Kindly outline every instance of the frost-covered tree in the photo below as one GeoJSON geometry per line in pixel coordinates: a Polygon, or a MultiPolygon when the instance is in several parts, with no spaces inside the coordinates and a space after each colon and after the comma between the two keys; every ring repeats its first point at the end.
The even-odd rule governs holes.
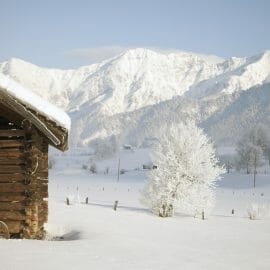
{"type": "Polygon", "coordinates": [[[270,132],[269,128],[261,124],[259,124],[253,128],[247,133],[242,136],[237,145],[238,160],[238,164],[239,168],[245,168],[248,174],[252,172],[256,174],[256,169],[260,162],[263,156],[270,162],[270,132]]]}
{"type": "Polygon", "coordinates": [[[245,169],[247,174],[249,174],[251,171],[252,164],[251,163],[251,153],[253,145],[249,140],[247,136],[243,136],[241,140],[238,142],[236,152],[237,150],[238,160],[238,168],[241,169],[245,169]]]}
{"type": "Polygon", "coordinates": [[[112,157],[114,153],[118,150],[118,144],[117,140],[115,136],[112,136],[106,140],[99,142],[98,141],[94,147],[94,151],[96,158],[96,159],[101,160],[107,158],[112,157]]]}
{"type": "Polygon", "coordinates": [[[250,133],[250,139],[253,143],[255,145],[260,147],[263,152],[264,157],[268,160],[268,161],[270,165],[270,130],[268,126],[262,124],[258,124],[250,133]]]}
{"type": "Polygon", "coordinates": [[[194,215],[209,211],[213,205],[214,199],[214,192],[215,182],[219,177],[223,170],[218,164],[213,147],[208,138],[199,127],[192,123],[187,124],[181,123],[174,126],[168,126],[161,129],[158,138],[158,144],[153,150],[152,157],[154,164],[157,165],[157,169],[150,171],[146,185],[143,192],[142,202],[152,210],[157,215],[163,217],[172,216],[174,211],[178,208],[194,215]]]}
{"type": "Polygon", "coordinates": [[[253,184],[255,189],[256,183],[257,168],[261,161],[263,154],[263,152],[260,146],[256,145],[251,145],[250,150],[250,160],[253,172],[253,184]]]}

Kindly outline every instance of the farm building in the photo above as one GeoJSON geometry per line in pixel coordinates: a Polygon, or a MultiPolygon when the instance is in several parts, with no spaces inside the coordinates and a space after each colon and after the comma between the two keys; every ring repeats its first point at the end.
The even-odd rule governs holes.
{"type": "Polygon", "coordinates": [[[44,234],[44,225],[47,221],[48,215],[48,146],[50,145],[60,150],[65,151],[68,147],[68,132],[70,124],[69,117],[63,112],[57,108],[13,81],[4,75],[0,74],[0,221],[2,228],[8,229],[8,235],[15,238],[41,239],[44,234]]]}

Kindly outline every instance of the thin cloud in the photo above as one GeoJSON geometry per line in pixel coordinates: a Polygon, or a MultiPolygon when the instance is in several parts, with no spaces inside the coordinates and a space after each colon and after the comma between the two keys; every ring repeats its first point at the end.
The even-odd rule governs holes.
{"type": "MultiPolygon", "coordinates": [[[[111,58],[124,52],[130,49],[140,48],[141,46],[132,47],[116,46],[101,46],[103,47],[82,48],[73,49],[65,54],[67,57],[75,59],[78,61],[86,63],[96,63],[111,58]]],[[[155,47],[149,47],[145,46],[144,48],[155,51],[161,53],[167,54],[168,53],[174,53],[181,52],[180,50],[174,49],[163,49],[155,47]]]]}
{"type": "Polygon", "coordinates": [[[71,58],[87,63],[94,63],[102,61],[113,57],[121,53],[126,51],[132,47],[126,47],[114,46],[108,47],[110,46],[106,47],[102,47],[84,48],[80,48],[69,51],[66,55],[71,58]]]}
{"type": "MultiPolygon", "coordinates": [[[[135,47],[113,46],[104,46],[102,47],[82,48],[74,49],[66,53],[66,56],[75,60],[79,61],[80,63],[87,64],[97,63],[107,59],[111,58],[120,54],[130,49],[134,49],[140,47],[140,46],[135,47]]],[[[183,50],[176,49],[170,48],[165,49],[163,48],[153,47],[147,46],[149,47],[144,47],[144,48],[165,54],[176,53],[192,53],[187,51],[183,50]]],[[[223,59],[219,57],[212,55],[206,55],[198,53],[193,53],[192,54],[200,56],[202,58],[206,57],[209,61],[211,57],[214,62],[219,62],[223,61],[223,59]]]]}

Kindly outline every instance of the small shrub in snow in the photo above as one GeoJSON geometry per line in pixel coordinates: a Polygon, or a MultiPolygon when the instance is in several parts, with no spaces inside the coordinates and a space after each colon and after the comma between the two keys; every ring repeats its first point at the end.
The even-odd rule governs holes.
{"type": "Polygon", "coordinates": [[[97,172],[97,167],[95,163],[93,163],[91,164],[89,169],[91,173],[96,174],[97,172]]]}
{"type": "Polygon", "coordinates": [[[269,215],[269,208],[265,205],[261,205],[256,203],[252,203],[247,209],[247,211],[249,219],[253,220],[262,219],[267,216],[268,213],[269,215]]]}
{"type": "Polygon", "coordinates": [[[85,164],[83,164],[82,167],[83,170],[87,170],[88,168],[89,167],[85,164]]]}

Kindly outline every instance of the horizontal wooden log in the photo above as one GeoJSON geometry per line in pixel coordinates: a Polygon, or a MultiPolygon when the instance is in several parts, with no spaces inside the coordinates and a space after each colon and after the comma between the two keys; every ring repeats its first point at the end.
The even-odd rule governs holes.
{"type": "Polygon", "coordinates": [[[8,130],[9,129],[5,130],[0,130],[0,137],[23,137],[25,136],[25,132],[24,130],[16,129],[12,129],[8,130]]]}
{"type": "Polygon", "coordinates": [[[17,165],[26,164],[26,160],[22,157],[0,157],[0,168],[3,165],[17,165]]]}
{"type": "Polygon", "coordinates": [[[23,192],[30,189],[29,188],[27,185],[26,185],[22,183],[0,183],[0,192],[5,192],[14,193],[23,192]]]}
{"type": "Polygon", "coordinates": [[[4,149],[0,149],[0,152],[6,153],[9,152],[13,153],[16,152],[24,152],[24,150],[18,147],[18,148],[4,149]]]}
{"type": "Polygon", "coordinates": [[[36,177],[41,179],[41,178],[45,179],[49,179],[48,178],[49,175],[48,170],[44,171],[40,171],[42,172],[38,171],[35,175],[36,177]]]}
{"type": "Polygon", "coordinates": [[[0,202],[12,202],[17,201],[21,202],[26,200],[26,196],[21,193],[0,193],[0,202]]]}
{"type": "Polygon", "coordinates": [[[7,211],[14,210],[24,210],[26,206],[25,203],[21,202],[0,202],[0,211],[7,210],[7,211]]]}
{"type": "Polygon", "coordinates": [[[12,157],[23,158],[24,156],[24,152],[22,150],[18,149],[0,149],[0,157],[12,157]]]}
{"type": "Polygon", "coordinates": [[[3,166],[0,166],[0,174],[15,173],[24,173],[26,170],[26,166],[24,165],[7,165],[3,166]]]}
{"type": "Polygon", "coordinates": [[[48,178],[43,178],[37,177],[38,182],[39,182],[43,183],[48,184],[48,178]]]}
{"type": "Polygon", "coordinates": [[[11,173],[9,174],[0,174],[0,183],[5,182],[11,182],[22,181],[28,177],[23,173],[19,173],[15,174],[16,173],[11,173]]]}
{"type": "Polygon", "coordinates": [[[25,220],[26,216],[26,215],[19,211],[0,211],[0,220],[3,220],[5,223],[5,220],[9,220],[14,221],[12,220],[16,221],[25,220]]]}
{"type": "Polygon", "coordinates": [[[12,221],[6,220],[5,223],[7,226],[9,230],[9,233],[13,234],[14,233],[20,233],[22,231],[23,227],[23,225],[21,221],[12,221]]]}
{"type": "Polygon", "coordinates": [[[21,140],[1,140],[0,138],[0,149],[3,148],[20,148],[24,146],[24,142],[21,140]]]}

